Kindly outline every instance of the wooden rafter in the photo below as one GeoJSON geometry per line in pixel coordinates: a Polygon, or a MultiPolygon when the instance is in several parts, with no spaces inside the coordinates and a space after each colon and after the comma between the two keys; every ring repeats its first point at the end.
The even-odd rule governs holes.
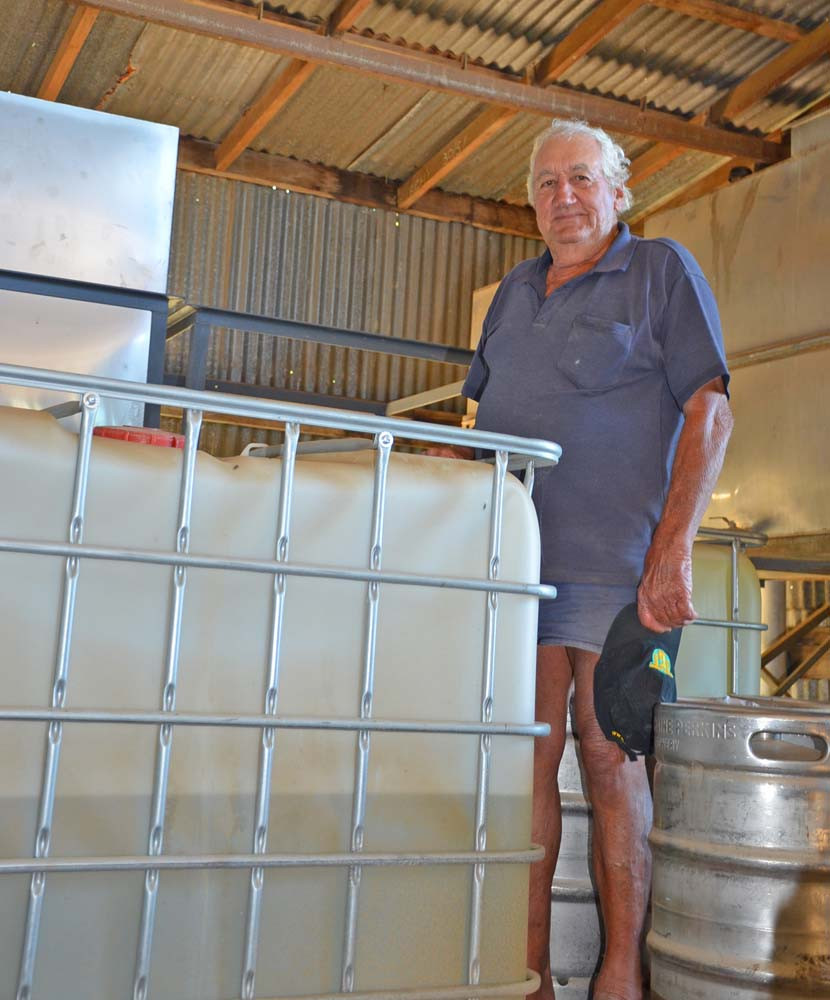
{"type": "Polygon", "coordinates": [[[729,184],[732,171],[737,167],[745,167],[752,168],[752,163],[742,159],[734,159],[723,163],[714,162],[703,173],[699,173],[687,183],[675,188],[663,197],[652,202],[639,211],[635,209],[628,221],[632,224],[643,221],[650,216],[682,205],[711,193],[729,184]]]}
{"type": "Polygon", "coordinates": [[[328,20],[327,29],[328,34],[345,31],[352,27],[360,16],[370,5],[373,0],[341,0],[328,20]]]}
{"type": "Polygon", "coordinates": [[[787,22],[742,9],[734,5],[712,0],[648,0],[652,5],[677,12],[701,20],[705,20],[787,42],[797,42],[806,32],[798,26],[787,22]]]}
{"type": "MultiPolygon", "coordinates": [[[[215,145],[183,137],[179,144],[178,167],[183,170],[275,187],[282,187],[295,191],[387,211],[398,211],[397,196],[398,185],[369,175],[246,150],[228,167],[219,172],[215,164],[215,145]]],[[[408,214],[443,221],[455,221],[492,231],[534,239],[540,239],[532,208],[432,190],[426,193],[408,210],[408,214]]]]}
{"type": "Polygon", "coordinates": [[[365,73],[383,78],[549,117],[554,114],[587,119],[610,130],[658,141],[668,141],[724,156],[746,156],[762,162],[776,162],[787,154],[776,144],[746,133],[691,124],[675,114],[647,109],[613,98],[589,94],[558,86],[530,86],[508,72],[468,64],[377,39],[368,39],[349,33],[329,37],[265,12],[259,18],[253,9],[215,0],[95,0],[94,6],[118,14],[269,51],[365,73]]]}
{"type": "MultiPolygon", "coordinates": [[[[683,154],[686,150],[682,147],[675,144],[657,143],[631,162],[629,184],[633,187],[643,182],[683,154]]],[[[696,123],[702,123],[706,118],[706,113],[701,113],[691,120],[696,123]]]]}
{"type": "MultiPolygon", "coordinates": [[[[481,113],[463,129],[452,137],[440,150],[414,171],[412,175],[402,184],[399,193],[401,208],[407,208],[425,192],[438,185],[440,181],[515,117],[516,111],[494,107],[481,113]]],[[[619,23],[644,4],[647,0],[602,0],[596,8],[575,27],[538,65],[533,74],[534,84],[544,86],[563,73],[619,23]]]]}
{"type": "MultiPolygon", "coordinates": [[[[217,150],[217,169],[224,170],[254,141],[308,79],[314,70],[315,64],[299,59],[292,59],[289,65],[263,92],[229,131],[217,150]]],[[[342,0],[329,19],[326,28],[327,33],[331,34],[348,30],[369,5],[372,0],[342,0]]]]}
{"type": "Polygon", "coordinates": [[[99,14],[99,9],[81,4],[75,9],[69,25],[47,70],[43,80],[36,94],[38,98],[54,101],[58,96],[99,14]]]}
{"type": "Polygon", "coordinates": [[[599,4],[548,53],[539,63],[534,74],[534,82],[543,86],[560,76],[616,27],[644,4],[647,0],[603,0],[599,4]]]}
{"type": "Polygon", "coordinates": [[[795,644],[800,641],[817,627],[830,613],[830,603],[824,603],[818,608],[812,611],[799,623],[769,644],[762,653],[761,664],[765,666],[771,662],[782,653],[787,651],[795,644]]]}
{"type": "Polygon", "coordinates": [[[713,106],[711,116],[713,121],[733,119],[765,97],[772,91],[830,50],[830,22],[825,22],[734,87],[713,106]]]}
{"type": "Polygon", "coordinates": [[[429,190],[434,187],[457,166],[482,145],[516,115],[515,111],[494,106],[479,115],[455,136],[440,150],[410,176],[398,189],[398,206],[403,210],[407,209],[429,190]]]}
{"type": "Polygon", "coordinates": [[[314,71],[315,65],[295,58],[284,71],[277,77],[245,112],[228,133],[216,150],[216,166],[219,171],[226,169],[251,143],[273,119],[278,112],[300,88],[314,71]]]}

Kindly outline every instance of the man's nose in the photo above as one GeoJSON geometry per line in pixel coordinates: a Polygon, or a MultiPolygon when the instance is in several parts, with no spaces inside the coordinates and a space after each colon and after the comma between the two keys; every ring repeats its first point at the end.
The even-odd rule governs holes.
{"type": "Polygon", "coordinates": [[[567,178],[560,178],[556,184],[554,197],[556,202],[568,203],[573,200],[574,194],[574,190],[567,178]]]}

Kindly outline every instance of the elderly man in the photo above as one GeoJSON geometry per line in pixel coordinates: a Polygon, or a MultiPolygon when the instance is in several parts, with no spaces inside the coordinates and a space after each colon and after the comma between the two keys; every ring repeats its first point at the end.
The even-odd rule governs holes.
{"type": "Polygon", "coordinates": [[[532,870],[528,964],[542,973],[541,999],[554,998],[549,952],[551,884],[559,848],[561,822],[557,775],[564,745],[569,689],[574,686],[573,710],[593,812],[593,860],[605,930],[605,952],[594,983],[594,1000],[638,1000],[642,997],[641,942],[650,882],[651,799],[643,759],[633,762],[599,730],[593,706],[593,672],[609,625],[622,606],[636,599],[641,623],[659,633],[695,618],[691,597],[691,545],[720,469],[732,424],[726,390],[728,379],[718,315],[711,291],[692,255],[671,240],[634,238],[617,215],[631,205],[626,156],[608,135],[581,122],[555,120],[535,141],[527,188],[547,250],[538,258],[521,263],[500,283],[462,393],[479,401],[477,428],[557,440],[564,448],[559,468],[538,473],[534,492],[542,538],[542,580],[558,585],[559,597],[540,605],[537,671],[537,718],[551,725],[551,737],[536,742],[534,783],[534,840],[546,847],[546,857],[532,870]]]}

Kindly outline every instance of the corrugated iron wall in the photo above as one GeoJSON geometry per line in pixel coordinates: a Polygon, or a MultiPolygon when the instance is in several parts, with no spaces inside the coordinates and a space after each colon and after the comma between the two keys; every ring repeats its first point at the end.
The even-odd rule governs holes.
{"type": "MultiPolygon", "coordinates": [[[[500,279],[518,261],[540,253],[540,242],[502,235],[460,224],[436,222],[261,186],[180,172],[177,183],[168,292],[190,302],[338,327],[468,347],[473,289],[500,279]]],[[[208,378],[366,400],[389,401],[463,377],[463,368],[224,330],[214,332],[208,359],[208,378]]],[[[265,440],[262,431],[209,427],[204,445],[217,454],[235,454],[250,440],[265,440]]],[[[168,342],[167,371],[184,374],[187,357],[187,334],[168,342]]]]}

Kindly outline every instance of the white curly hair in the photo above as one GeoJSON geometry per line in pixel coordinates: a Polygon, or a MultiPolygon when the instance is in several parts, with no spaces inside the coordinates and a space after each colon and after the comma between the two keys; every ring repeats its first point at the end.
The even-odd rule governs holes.
{"type": "Polygon", "coordinates": [[[536,137],[531,153],[527,183],[528,200],[531,206],[535,205],[533,182],[534,171],[537,158],[542,146],[551,139],[560,138],[590,137],[596,141],[600,147],[602,172],[610,186],[615,189],[620,188],[623,193],[620,208],[623,212],[633,205],[633,197],[626,183],[630,175],[630,161],[621,146],[612,139],[603,129],[591,126],[586,121],[554,118],[549,126],[536,137]]]}

